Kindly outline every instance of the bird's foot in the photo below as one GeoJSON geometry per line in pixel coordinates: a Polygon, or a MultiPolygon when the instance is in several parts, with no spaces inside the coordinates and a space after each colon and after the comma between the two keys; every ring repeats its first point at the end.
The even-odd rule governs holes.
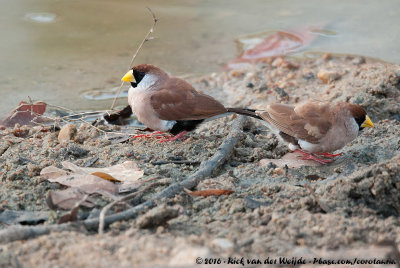
{"type": "Polygon", "coordinates": [[[157,132],[153,132],[148,134],[142,134],[133,136],[133,139],[142,138],[155,138],[157,139],[166,138],[167,133],[165,133],[161,131],[155,131],[157,132]]]}
{"type": "Polygon", "coordinates": [[[325,152],[324,153],[318,152],[314,154],[316,154],[321,155],[328,158],[334,158],[343,154],[344,153],[333,154],[325,152]]]}
{"type": "Polygon", "coordinates": [[[163,140],[160,141],[161,143],[166,142],[174,141],[178,139],[185,139],[185,137],[181,137],[187,133],[187,131],[184,131],[178,134],[173,137],[163,140]]]}
{"type": "Polygon", "coordinates": [[[303,155],[302,159],[305,160],[312,160],[317,162],[323,165],[332,162],[332,160],[328,159],[326,159],[320,158],[314,155],[303,151],[298,149],[296,149],[295,152],[297,152],[303,155]]]}

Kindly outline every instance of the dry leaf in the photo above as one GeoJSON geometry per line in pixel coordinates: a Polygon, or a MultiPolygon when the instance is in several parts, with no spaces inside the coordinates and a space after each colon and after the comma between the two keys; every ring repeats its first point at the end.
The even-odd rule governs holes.
{"type": "MultiPolygon", "coordinates": [[[[94,175],[88,174],[89,175],[79,174],[73,174],[75,173],[60,176],[55,178],[51,177],[56,173],[52,172],[48,175],[42,171],[40,175],[46,178],[51,182],[56,182],[69,187],[77,188],[83,192],[90,194],[95,193],[100,193],[103,191],[111,193],[118,193],[118,186],[109,181],[104,180],[94,175]]],[[[62,171],[60,168],[60,173],[62,171]]]]}
{"type": "Polygon", "coordinates": [[[65,171],[56,167],[52,166],[48,166],[41,170],[40,175],[46,179],[50,180],[51,179],[55,179],[61,176],[69,174],[65,171]]]}
{"type": "Polygon", "coordinates": [[[136,162],[132,161],[127,161],[110,167],[100,168],[83,167],[79,167],[70,162],[65,161],[61,163],[65,168],[70,170],[78,174],[92,174],[96,172],[100,172],[106,174],[104,177],[111,177],[121,182],[118,186],[118,192],[122,192],[127,191],[124,189],[129,189],[131,190],[137,188],[141,182],[137,181],[144,175],[144,171],[139,168],[136,162]]]}
{"type": "Polygon", "coordinates": [[[72,171],[71,173],[53,166],[44,168],[41,172],[41,176],[52,182],[56,182],[66,186],[78,188],[81,191],[88,194],[95,193],[99,193],[107,196],[115,194],[119,192],[123,192],[137,188],[143,181],[137,181],[144,175],[144,171],[138,168],[137,164],[133,161],[129,161],[109,167],[103,168],[98,168],[80,167],[68,161],[62,162],[63,167],[72,171]],[[119,186],[113,183],[113,182],[120,182],[119,186]]]}
{"type": "Polygon", "coordinates": [[[192,196],[200,196],[204,197],[213,196],[228,195],[234,193],[234,191],[232,190],[216,189],[212,189],[195,191],[191,191],[185,188],[184,187],[185,192],[192,196]]]}
{"type": "Polygon", "coordinates": [[[46,103],[42,102],[37,102],[32,104],[26,103],[28,102],[21,101],[18,107],[13,110],[9,116],[0,123],[0,125],[3,125],[8,127],[12,127],[16,124],[25,125],[32,125],[34,121],[35,123],[39,122],[41,116],[45,112],[46,108],[46,103]]]}
{"type": "MultiPolygon", "coordinates": [[[[75,204],[81,200],[82,200],[85,195],[85,194],[81,192],[77,189],[71,188],[70,188],[60,191],[49,191],[46,197],[46,202],[50,209],[55,209],[59,208],[67,210],[72,209],[75,205],[75,204]]],[[[90,208],[94,206],[93,202],[95,201],[89,198],[87,199],[80,205],[90,208]]]]}
{"type": "Polygon", "coordinates": [[[127,161],[110,167],[100,168],[83,167],[79,167],[70,162],[65,161],[61,164],[66,168],[78,174],[92,174],[95,172],[101,172],[106,174],[124,183],[128,183],[135,182],[139,179],[144,175],[144,171],[139,168],[136,162],[132,161],[127,161]]]}
{"type": "Polygon", "coordinates": [[[89,196],[90,195],[84,195],[82,199],[75,203],[74,207],[67,213],[61,216],[57,222],[59,224],[65,223],[66,222],[77,221],[78,217],[78,214],[80,206],[86,201],[89,196]]]}

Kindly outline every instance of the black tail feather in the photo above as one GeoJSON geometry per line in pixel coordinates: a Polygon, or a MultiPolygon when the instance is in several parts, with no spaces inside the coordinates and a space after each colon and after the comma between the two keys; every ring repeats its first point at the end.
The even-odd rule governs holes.
{"type": "Polygon", "coordinates": [[[195,129],[198,125],[204,121],[203,119],[201,120],[177,120],[172,129],[169,130],[170,133],[174,135],[176,135],[182,132],[183,131],[191,131],[195,129]]]}
{"type": "Polygon", "coordinates": [[[257,119],[261,119],[261,120],[263,119],[254,112],[257,111],[253,109],[239,108],[226,108],[228,112],[231,112],[243,115],[252,117],[257,119]]]}

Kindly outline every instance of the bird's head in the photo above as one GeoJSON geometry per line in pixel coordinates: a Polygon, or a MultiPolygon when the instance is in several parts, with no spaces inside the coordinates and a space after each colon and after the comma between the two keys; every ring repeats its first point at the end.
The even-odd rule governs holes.
{"type": "Polygon", "coordinates": [[[134,67],[130,70],[123,76],[121,80],[126,82],[130,82],[133,88],[137,87],[142,81],[152,80],[152,84],[153,83],[155,82],[169,76],[159,68],[153,65],[149,64],[141,64],[134,67]]]}
{"type": "Polygon", "coordinates": [[[364,128],[370,128],[374,127],[374,125],[364,109],[360,106],[356,104],[346,103],[346,107],[350,112],[350,113],[357,123],[359,127],[359,130],[362,130],[364,128]]]}

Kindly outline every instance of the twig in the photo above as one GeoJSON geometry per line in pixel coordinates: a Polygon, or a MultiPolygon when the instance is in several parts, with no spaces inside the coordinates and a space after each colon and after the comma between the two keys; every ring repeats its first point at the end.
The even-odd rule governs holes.
{"type": "MultiPolygon", "coordinates": [[[[87,112],[85,113],[80,113],[76,114],[68,115],[58,118],[54,118],[47,116],[42,115],[42,117],[44,117],[54,121],[60,120],[64,122],[67,122],[80,121],[89,126],[106,135],[109,134],[120,135],[129,136],[133,136],[137,134],[133,133],[128,133],[118,132],[108,131],[110,132],[101,129],[82,119],[82,117],[77,119],[73,119],[69,118],[75,115],[81,115],[93,113],[94,112],[87,112]]],[[[72,110],[61,106],[45,103],[49,106],[52,107],[71,112],[75,112],[72,110]]]]}
{"type": "Polygon", "coordinates": [[[105,216],[107,212],[110,208],[118,203],[127,201],[135,197],[139,194],[144,192],[148,190],[154,186],[158,184],[159,183],[152,183],[141,190],[127,195],[121,198],[110,203],[104,207],[102,209],[99,216],[99,226],[98,231],[100,235],[104,234],[104,222],[105,216]]]}
{"type": "MultiPolygon", "coordinates": [[[[150,12],[153,18],[153,24],[152,26],[141,43],[133,56],[129,65],[128,70],[132,68],[132,65],[138,53],[142,47],[145,42],[149,40],[149,35],[154,32],[154,29],[158,20],[158,19],[152,10],[148,7],[147,8],[150,12]]],[[[124,85],[124,81],[123,80],[118,90],[117,91],[116,95],[113,100],[110,110],[113,110],[114,106],[119,95],[122,87],[124,85]]]]}
{"type": "Polygon", "coordinates": [[[183,160],[179,160],[169,161],[159,160],[161,161],[155,161],[151,162],[152,165],[156,165],[173,164],[177,164],[192,165],[196,165],[201,163],[198,161],[183,160]]]}
{"type": "MultiPolygon", "coordinates": [[[[198,171],[183,181],[175,183],[171,185],[162,191],[153,198],[139,205],[119,213],[108,216],[104,218],[104,226],[107,226],[112,223],[117,221],[133,219],[140,213],[156,206],[158,202],[162,201],[164,199],[169,199],[182,192],[183,188],[192,189],[202,180],[212,175],[213,171],[223,164],[229,156],[237,143],[239,142],[242,128],[247,119],[243,116],[239,116],[232,124],[229,135],[223,142],[212,158],[202,163],[198,171]]],[[[88,229],[94,230],[98,228],[99,224],[99,219],[95,218],[96,219],[88,219],[74,224],[67,223],[58,225],[39,226],[29,227],[10,227],[0,231],[0,244],[7,243],[18,240],[24,240],[47,234],[53,231],[63,231],[76,230],[78,223],[82,224],[88,229]]]]}

